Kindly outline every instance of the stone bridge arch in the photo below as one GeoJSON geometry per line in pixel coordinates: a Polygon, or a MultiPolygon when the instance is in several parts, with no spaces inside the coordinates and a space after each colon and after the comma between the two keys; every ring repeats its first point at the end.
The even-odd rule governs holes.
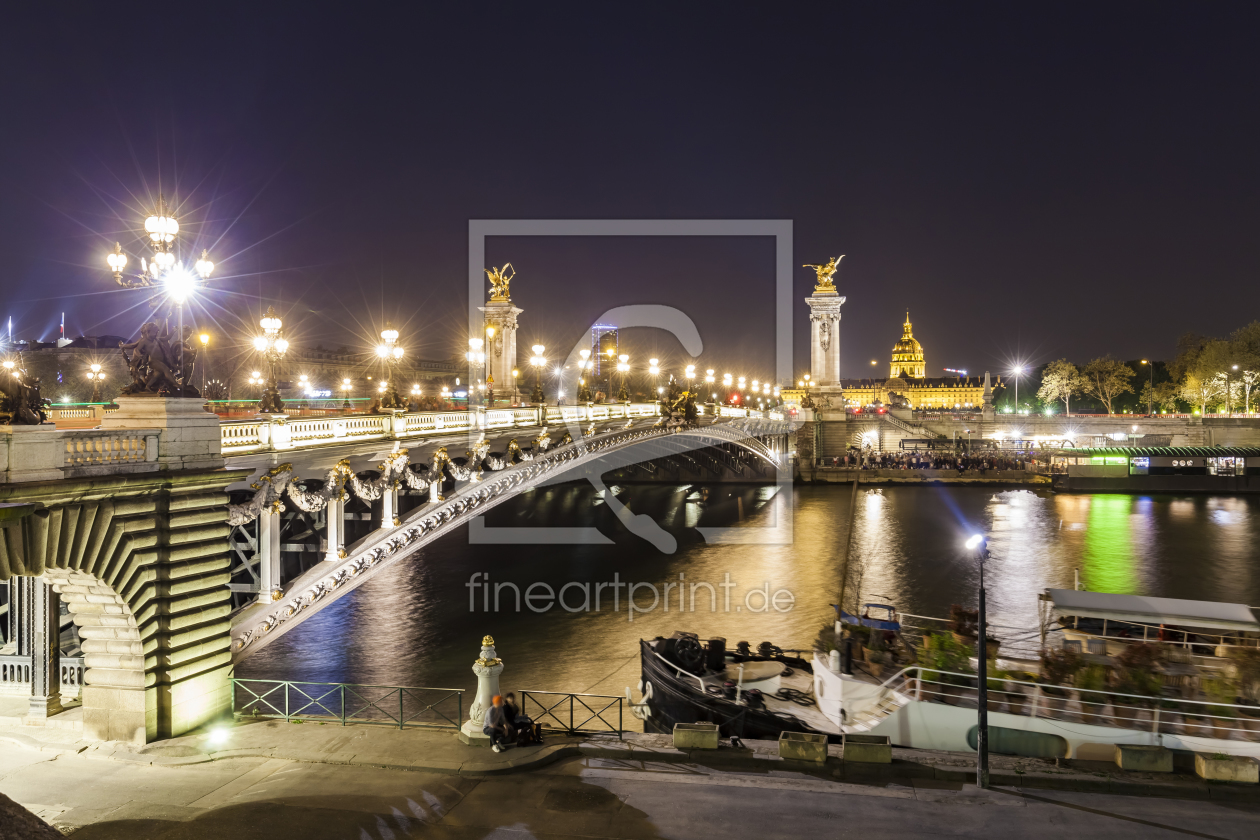
{"type": "Polygon", "coordinates": [[[43,578],[63,598],[83,641],[85,671],[82,691],[84,736],[90,739],[146,742],[183,733],[226,713],[230,707],[230,606],[228,590],[227,485],[241,477],[238,471],[208,470],[170,472],[0,485],[0,501],[34,503],[34,511],[22,520],[0,523],[0,582],[17,575],[43,578]]]}

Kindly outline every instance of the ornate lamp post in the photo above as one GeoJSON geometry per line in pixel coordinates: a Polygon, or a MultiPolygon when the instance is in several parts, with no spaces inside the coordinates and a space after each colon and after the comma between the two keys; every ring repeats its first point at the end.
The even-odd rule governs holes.
{"type": "Polygon", "coordinates": [[[626,385],[626,376],[630,369],[628,362],[629,356],[626,354],[620,354],[618,360],[617,369],[620,375],[620,389],[618,395],[618,401],[625,403],[629,403],[629,397],[626,385]]]}
{"type": "Polygon", "coordinates": [[[537,344],[531,347],[535,355],[531,357],[530,362],[534,367],[536,372],[536,380],[534,390],[531,396],[531,402],[541,405],[544,399],[544,395],[541,384],[541,370],[546,363],[545,352],[545,345],[537,344]]]}
{"type": "Polygon", "coordinates": [[[86,377],[92,382],[93,387],[92,394],[90,398],[90,403],[100,403],[101,399],[99,390],[101,382],[105,377],[101,364],[97,363],[92,363],[86,377]]]}
{"type": "Polygon", "coordinates": [[[351,380],[348,378],[342,378],[341,388],[343,391],[343,403],[342,407],[343,411],[348,411],[352,410],[352,405],[350,402],[349,396],[351,389],[351,380]]]}
{"type": "Polygon", "coordinates": [[[653,388],[659,391],[659,375],[661,371],[659,364],[659,359],[655,358],[650,358],[648,372],[652,376],[653,388]]]}
{"type": "Polygon", "coordinates": [[[483,349],[484,343],[482,339],[473,337],[468,340],[469,350],[466,354],[466,358],[473,370],[473,376],[469,386],[469,406],[473,404],[480,380],[481,369],[485,362],[486,357],[483,349]]]}
{"type": "MultiPolygon", "coordinates": [[[[254,337],[254,348],[263,355],[268,365],[269,374],[265,389],[259,403],[259,412],[266,414],[278,414],[284,411],[284,403],[279,394],[278,388],[277,367],[284,357],[290,344],[282,335],[283,322],[281,318],[274,313],[274,309],[269,306],[266,315],[259,321],[264,334],[254,337]]],[[[256,371],[253,376],[261,381],[256,371]]],[[[255,384],[253,377],[250,384],[255,384]]]]}
{"type": "Polygon", "coordinates": [[[519,405],[519,369],[515,368],[512,370],[513,384],[513,394],[512,401],[513,405],[519,405]]]}
{"type": "Polygon", "coordinates": [[[579,374],[579,388],[577,394],[577,401],[580,403],[591,403],[592,397],[588,382],[588,371],[592,368],[591,353],[589,349],[584,348],[578,352],[582,359],[578,362],[579,374]]]}
{"type": "Polygon", "coordinates": [[[206,368],[208,361],[208,346],[210,339],[209,334],[202,332],[199,337],[202,348],[201,354],[202,382],[202,396],[205,397],[207,375],[206,368]]]}
{"type": "Polygon", "coordinates": [[[1154,366],[1149,360],[1143,359],[1140,364],[1149,366],[1149,380],[1148,403],[1148,415],[1153,415],[1153,399],[1154,395],[1153,386],[1153,380],[1154,366]]]}
{"type": "Polygon", "coordinates": [[[607,364],[608,370],[608,375],[606,397],[606,402],[611,402],[612,398],[612,380],[614,368],[613,360],[615,355],[615,350],[612,346],[605,351],[608,358],[607,364]]]}
{"type": "Polygon", "coordinates": [[[153,252],[147,261],[143,256],[140,261],[141,270],[138,274],[126,275],[124,271],[129,260],[120,243],[116,243],[115,250],[106,256],[106,261],[117,283],[125,289],[150,288],[158,283],[177,308],[177,358],[171,360],[176,368],[174,383],[157,383],[158,388],[171,386],[171,392],[176,396],[201,396],[188,392],[190,371],[185,363],[185,339],[183,325],[183,306],[199,287],[204,285],[215,267],[205,249],[191,271],[177,259],[174,252],[180,227],[177,218],[165,205],[164,197],[160,195],[156,209],[146,218],[144,225],[153,252]]]}
{"type": "Polygon", "coordinates": [[[398,344],[399,332],[387,323],[386,327],[380,334],[382,341],[376,348],[377,356],[383,360],[386,371],[387,381],[381,384],[382,395],[381,400],[381,408],[391,410],[398,410],[405,409],[405,402],[399,393],[396,386],[396,369],[404,354],[404,349],[398,344]]]}

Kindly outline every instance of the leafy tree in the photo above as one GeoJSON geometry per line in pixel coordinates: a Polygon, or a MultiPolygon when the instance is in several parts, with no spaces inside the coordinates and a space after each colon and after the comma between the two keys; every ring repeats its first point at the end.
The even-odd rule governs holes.
{"type": "Polygon", "coordinates": [[[1041,385],[1037,393],[1038,398],[1047,403],[1061,401],[1065,404],[1065,413],[1070,413],[1070,401],[1073,396],[1079,394],[1083,391],[1084,382],[1076,366],[1065,359],[1061,359],[1048,364],[1043,373],[1041,385]]]}
{"type": "Polygon", "coordinates": [[[1100,400],[1106,408],[1108,414],[1113,414],[1113,403],[1120,394],[1132,392],[1132,379],[1136,374],[1129,366],[1108,356],[1091,360],[1080,373],[1084,391],[1100,400]]]}
{"type": "Polygon", "coordinates": [[[1161,408],[1167,411],[1175,411],[1179,398],[1179,390],[1176,384],[1172,382],[1160,382],[1155,384],[1153,390],[1150,381],[1144,383],[1139,399],[1139,404],[1144,407],[1151,406],[1161,408]]]}
{"type": "Polygon", "coordinates": [[[1225,377],[1212,373],[1202,374],[1198,372],[1187,372],[1183,379],[1179,391],[1180,398],[1193,405],[1198,406],[1202,414],[1208,414],[1208,404],[1223,395],[1225,387],[1225,377]]]}

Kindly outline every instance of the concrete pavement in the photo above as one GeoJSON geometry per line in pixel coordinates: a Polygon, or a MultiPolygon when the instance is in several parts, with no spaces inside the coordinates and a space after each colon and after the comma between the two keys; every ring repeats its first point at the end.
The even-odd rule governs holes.
{"type": "Polygon", "coordinates": [[[78,840],[238,840],[292,838],[516,838],[608,837],[635,840],[724,836],[770,838],[830,837],[893,838],[980,837],[1247,838],[1260,834],[1260,807],[1250,804],[1046,791],[1033,794],[1006,789],[984,792],[962,783],[918,779],[871,784],[842,783],[784,767],[757,772],[680,763],[573,757],[530,772],[481,778],[350,765],[318,764],[266,758],[238,758],[174,767],[99,760],[80,754],[55,755],[7,745],[0,753],[0,790],[78,840]]]}

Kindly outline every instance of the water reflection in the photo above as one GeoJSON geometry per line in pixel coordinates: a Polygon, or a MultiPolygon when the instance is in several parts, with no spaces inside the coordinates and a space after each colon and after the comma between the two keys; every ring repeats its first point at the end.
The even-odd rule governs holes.
{"type": "MultiPolygon", "coordinates": [[[[238,676],[461,687],[472,687],[471,665],[483,634],[494,634],[507,665],[505,687],[620,693],[638,680],[636,640],[683,629],[736,641],[805,648],[833,613],[848,528],[849,487],[802,487],[776,495],[775,488],[714,486],[704,499],[695,487],[622,485],[617,496],[635,512],[655,515],[678,540],[678,552],[667,556],[627,533],[590,485],[567,485],[524,494],[487,513],[489,526],[567,525],[597,527],[615,541],[607,546],[469,545],[466,531],[456,532],[384,571],[238,666],[238,676]],[[605,587],[599,612],[516,610],[508,589],[498,611],[487,612],[468,585],[472,572],[481,572],[492,585],[544,583],[557,591],[567,583],[647,582],[714,586],[716,604],[703,586],[680,613],[675,587],[668,608],[628,617],[623,586],[618,610],[609,603],[614,591],[605,587]],[[766,527],[786,514],[791,501],[794,541],[789,545],[706,545],[696,527],[766,527]],[[796,602],[790,610],[750,611],[745,595],[766,585],[790,590],[796,602]]],[[[860,599],[892,602],[908,613],[942,617],[953,603],[975,604],[978,567],[961,545],[970,532],[987,532],[993,557],[986,572],[992,621],[1013,627],[1036,628],[1037,594],[1048,586],[1071,588],[1076,569],[1092,590],[1260,604],[1256,566],[1256,498],[1093,496],[954,488],[891,487],[857,499],[851,561],[861,565],[860,599]]],[[[581,599],[577,590],[569,590],[570,605],[581,599]]]]}

